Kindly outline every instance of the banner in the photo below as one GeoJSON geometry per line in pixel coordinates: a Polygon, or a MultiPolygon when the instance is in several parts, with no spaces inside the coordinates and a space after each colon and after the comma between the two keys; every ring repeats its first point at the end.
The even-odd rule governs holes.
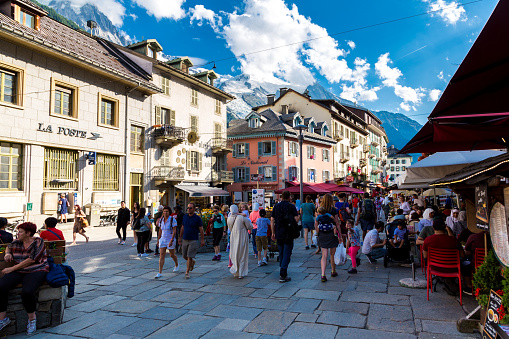
{"type": "Polygon", "coordinates": [[[488,191],[487,183],[483,182],[485,183],[480,183],[475,186],[475,194],[476,216],[476,220],[477,228],[485,230],[489,230],[488,207],[488,196],[487,189],[488,191]]]}
{"type": "Polygon", "coordinates": [[[265,190],[263,189],[253,189],[252,192],[252,203],[258,203],[260,208],[261,209],[265,209],[265,190]]]}

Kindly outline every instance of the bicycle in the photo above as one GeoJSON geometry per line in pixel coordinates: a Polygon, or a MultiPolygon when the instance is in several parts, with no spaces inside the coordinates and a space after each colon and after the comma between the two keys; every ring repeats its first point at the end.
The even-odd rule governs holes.
{"type": "Polygon", "coordinates": [[[17,228],[17,226],[24,222],[24,218],[20,218],[22,219],[17,219],[7,224],[6,229],[11,233],[13,233],[17,228]]]}
{"type": "Polygon", "coordinates": [[[116,211],[110,211],[112,212],[108,212],[104,217],[102,215],[98,226],[103,227],[112,225],[116,225],[118,216],[116,211]]]}

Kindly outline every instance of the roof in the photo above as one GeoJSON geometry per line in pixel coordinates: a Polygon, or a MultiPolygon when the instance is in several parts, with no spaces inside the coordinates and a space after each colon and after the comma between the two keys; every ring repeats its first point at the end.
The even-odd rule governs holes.
{"type": "Polygon", "coordinates": [[[387,157],[388,159],[393,158],[414,158],[411,155],[403,153],[404,154],[396,154],[388,155],[387,157]]]}
{"type": "Polygon", "coordinates": [[[500,172],[502,171],[506,173],[509,171],[509,153],[505,153],[500,155],[483,160],[465,167],[446,176],[430,183],[431,186],[442,186],[457,183],[463,182],[474,177],[487,172],[495,172],[487,175],[501,174],[500,172]]]}
{"type": "Polygon", "coordinates": [[[93,38],[56,21],[46,16],[40,18],[40,30],[36,30],[23,25],[5,15],[0,13],[0,30],[3,39],[8,39],[9,37],[29,43],[38,45],[42,48],[55,52],[65,58],[69,57],[89,66],[91,71],[94,69],[105,71],[113,75],[119,76],[154,93],[161,92],[160,88],[150,82],[150,77],[142,74],[133,69],[127,64],[116,57],[104,44],[100,38],[93,38]]]}
{"type": "Polygon", "coordinates": [[[38,12],[42,14],[46,15],[49,13],[46,11],[41,7],[35,3],[29,0],[16,0],[13,2],[17,2],[30,8],[34,9],[38,12]]]}

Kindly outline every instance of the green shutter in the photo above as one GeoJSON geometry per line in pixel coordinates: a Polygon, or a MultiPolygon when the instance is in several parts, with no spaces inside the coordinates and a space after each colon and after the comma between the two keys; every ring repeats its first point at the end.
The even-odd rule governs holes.
{"type": "Polygon", "coordinates": [[[264,174],[263,170],[263,166],[259,166],[258,169],[258,174],[264,174]]]}
{"type": "Polygon", "coordinates": [[[233,158],[236,158],[237,148],[237,144],[233,144],[233,148],[232,155],[233,158]]]}
{"type": "Polygon", "coordinates": [[[250,169],[249,167],[245,167],[245,181],[248,182],[250,181],[250,169]]]}
{"type": "Polygon", "coordinates": [[[249,143],[245,143],[245,156],[248,157],[249,157],[249,143]]]}
{"type": "Polygon", "coordinates": [[[262,142],[258,142],[258,157],[261,157],[263,154],[263,144],[262,142]]]}
{"type": "Polygon", "coordinates": [[[277,181],[278,177],[277,168],[276,166],[272,166],[272,181],[277,181]]]}
{"type": "Polygon", "coordinates": [[[271,152],[272,150],[271,155],[276,155],[276,141],[272,141],[272,145],[271,150],[271,152]]]}
{"type": "Polygon", "coordinates": [[[237,167],[233,167],[233,176],[234,182],[237,182],[238,181],[237,172],[237,167]]]}

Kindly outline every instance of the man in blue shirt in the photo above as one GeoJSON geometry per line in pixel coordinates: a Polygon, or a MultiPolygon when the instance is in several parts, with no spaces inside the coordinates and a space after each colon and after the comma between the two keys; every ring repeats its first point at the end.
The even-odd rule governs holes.
{"type": "Polygon", "coordinates": [[[189,272],[194,269],[195,262],[194,257],[195,257],[199,247],[205,245],[203,226],[201,217],[195,214],[195,210],[196,208],[194,203],[189,203],[187,209],[187,214],[183,216],[182,226],[180,232],[179,242],[182,246],[182,253],[183,257],[187,262],[187,267],[185,275],[185,279],[189,279],[190,275],[189,272]],[[199,236],[201,237],[201,241],[200,245],[198,244],[199,236]]]}

